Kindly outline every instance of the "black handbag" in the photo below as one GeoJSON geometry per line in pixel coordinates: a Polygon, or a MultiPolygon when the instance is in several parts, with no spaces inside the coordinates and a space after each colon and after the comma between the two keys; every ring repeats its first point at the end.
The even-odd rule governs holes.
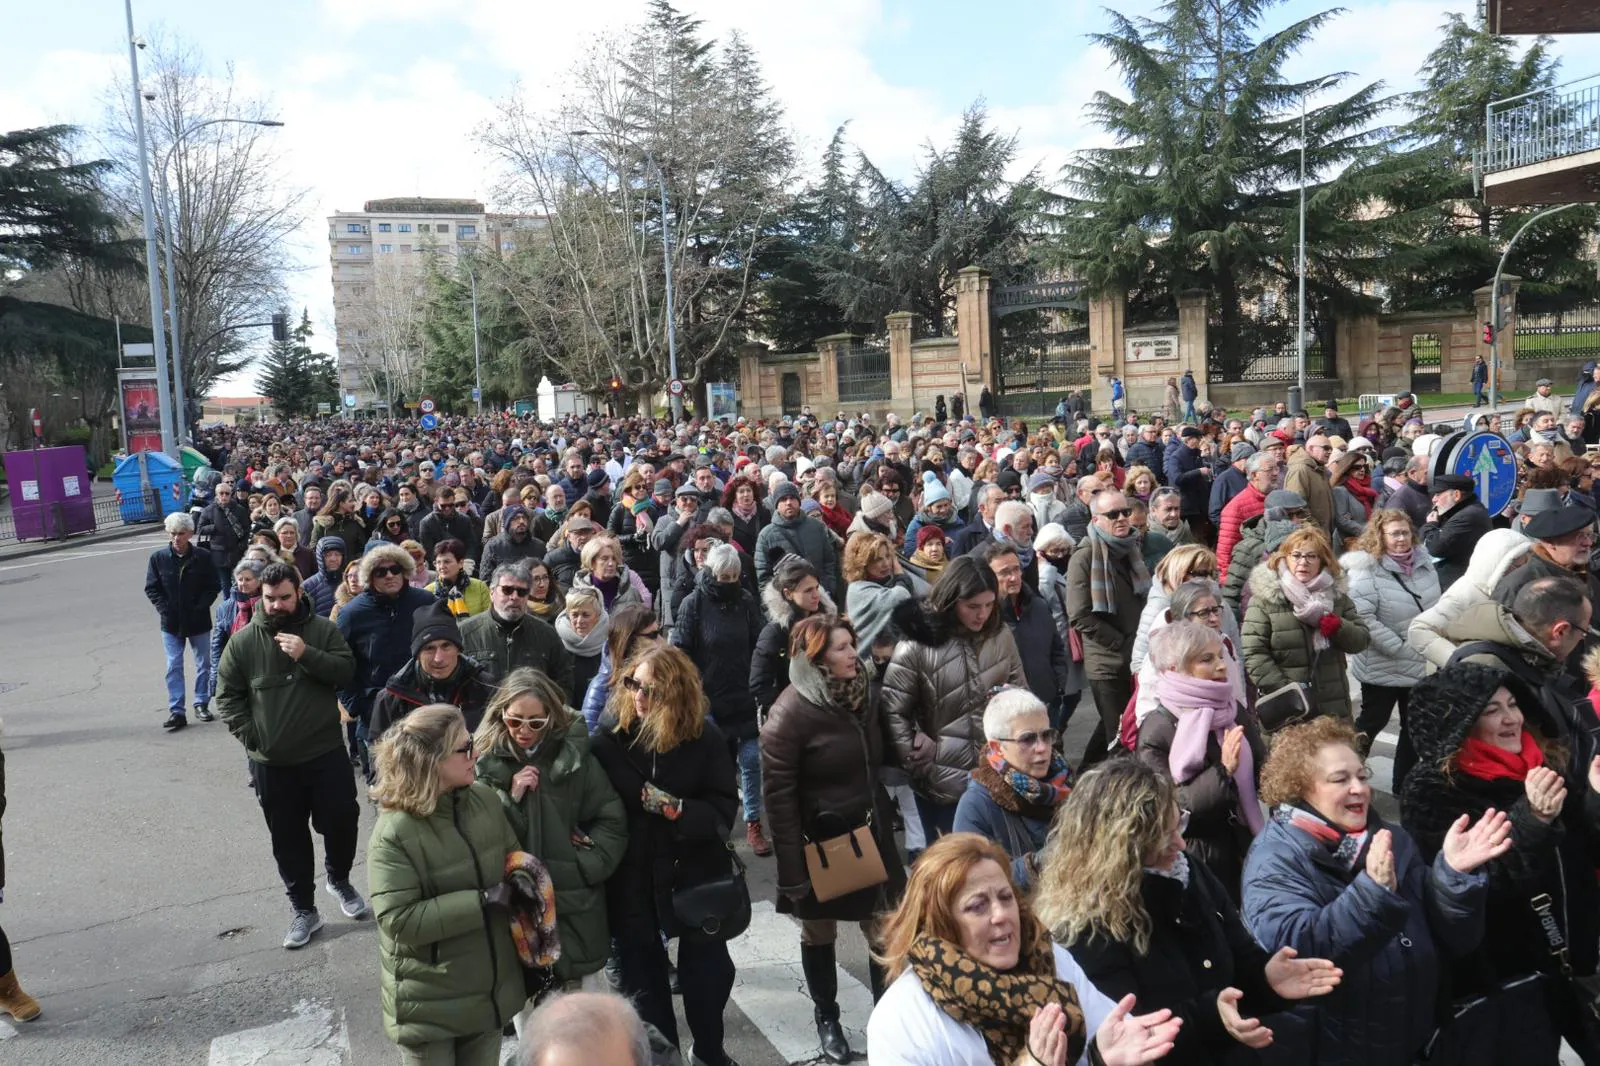
{"type": "Polygon", "coordinates": [[[1271,692],[1259,696],[1256,703],[1256,714],[1263,732],[1270,734],[1289,726],[1310,720],[1317,712],[1311,686],[1303,682],[1292,682],[1271,692]]]}
{"type": "Polygon", "coordinates": [[[733,868],[728,876],[681,888],[674,886],[671,898],[673,916],[682,929],[682,936],[689,941],[703,943],[723,942],[741,935],[748,927],[752,918],[751,900],[746,880],[746,867],[729,842],[726,847],[733,868]]]}

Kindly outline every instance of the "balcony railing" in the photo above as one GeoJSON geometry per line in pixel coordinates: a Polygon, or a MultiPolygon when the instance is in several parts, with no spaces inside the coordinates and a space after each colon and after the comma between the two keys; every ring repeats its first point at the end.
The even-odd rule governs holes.
{"type": "Polygon", "coordinates": [[[1600,149],[1600,73],[1571,83],[1491,103],[1487,109],[1487,139],[1483,167],[1483,173],[1492,173],[1531,165],[1558,158],[1600,149]]]}

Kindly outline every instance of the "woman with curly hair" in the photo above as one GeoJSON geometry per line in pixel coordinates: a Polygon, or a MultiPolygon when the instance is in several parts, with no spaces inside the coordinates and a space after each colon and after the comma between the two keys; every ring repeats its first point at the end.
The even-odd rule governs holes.
{"type": "Polygon", "coordinates": [[[753,557],[760,530],[772,521],[772,514],[760,498],[762,494],[757,482],[748,477],[739,476],[730,479],[722,495],[721,504],[733,515],[734,523],[732,538],[747,554],[753,557]]]}
{"type": "Polygon", "coordinates": [[[733,1060],[723,1051],[724,1015],[736,973],[725,941],[686,930],[678,920],[671,900],[678,889],[730,877],[733,853],[727,842],[739,808],[734,769],[727,742],[710,717],[696,666],[682,650],[663,644],[645,648],[623,665],[599,731],[592,737],[592,750],[621,798],[627,819],[627,844],[621,864],[606,883],[607,915],[614,940],[622,993],[633,1001],[641,1017],[675,1045],[680,1045],[664,938],[679,938],[677,962],[684,1016],[694,1040],[694,1060],[707,1066],[730,1066],[733,1060]]]}
{"type": "Polygon", "coordinates": [[[1312,1010],[1297,1010],[1306,1026],[1305,1046],[1285,1047],[1286,1061],[1315,1061],[1321,1066],[1411,1066],[1436,1026],[1436,998],[1442,964],[1477,947],[1483,935],[1488,879],[1482,868],[1512,847],[1507,815],[1491,810],[1473,824],[1464,813],[1445,831],[1438,856],[1429,864],[1405,829],[1385,821],[1372,805],[1371,773],[1360,756],[1353,727],[1345,720],[1323,716],[1278,732],[1261,776],[1261,797],[1272,813],[1245,860],[1241,913],[1255,941],[1271,953],[1289,946],[1302,956],[1328,959],[1343,970],[1341,987],[1312,1010]]]}
{"type": "Polygon", "coordinates": [[[1289,1001],[1328,995],[1340,983],[1340,969],[1325,958],[1300,958],[1287,946],[1270,956],[1251,939],[1227,890],[1203,861],[1190,861],[1184,838],[1191,814],[1180,807],[1178,792],[1167,773],[1132,759],[1105,762],[1084,773],[1061,807],[1049,840],[1035,902],[1040,919],[1102,993],[1112,997],[1135,996],[1143,1009],[1165,1008],[1183,1022],[1166,1062],[1203,1065],[1257,1062],[1252,1050],[1269,1046],[1274,1034],[1259,1018],[1286,1008],[1289,1001]]]}
{"type": "Polygon", "coordinates": [[[973,833],[954,833],[934,842],[913,867],[904,898],[883,926],[881,961],[891,982],[867,1023],[872,1066],[987,1066],[997,1064],[1130,1066],[1159,1060],[1171,1050],[1183,1024],[1168,1009],[1130,1018],[1136,1002],[1131,994],[1116,1003],[1096,988],[1067,950],[1055,944],[1009,876],[1007,853],[992,841],[973,833]]]}

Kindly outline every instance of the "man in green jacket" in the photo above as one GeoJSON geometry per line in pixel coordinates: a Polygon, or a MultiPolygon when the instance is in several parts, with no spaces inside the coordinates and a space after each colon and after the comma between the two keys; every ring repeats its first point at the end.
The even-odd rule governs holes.
{"type": "Polygon", "coordinates": [[[557,683],[563,692],[570,692],[573,684],[573,661],[552,625],[528,613],[527,607],[531,581],[530,565],[525,559],[501,565],[490,576],[491,610],[464,620],[460,626],[464,652],[478,663],[492,668],[495,677],[506,679],[514,669],[526,667],[538,670],[557,683]]]}
{"type": "Polygon", "coordinates": [[[273,853],[294,911],[284,948],[303,948],[323,923],[315,904],[314,852],[308,819],[324,837],[326,889],[339,900],[343,913],[354,920],[370,915],[367,903],[349,882],[356,849],[359,808],[338,710],[337,692],[351,681],[355,670],[354,656],[335,624],[316,614],[301,594],[299,573],[291,566],[275,562],[262,572],[261,607],[249,623],[229,640],[218,668],[217,714],[248,750],[255,789],[271,835],[273,853]]]}

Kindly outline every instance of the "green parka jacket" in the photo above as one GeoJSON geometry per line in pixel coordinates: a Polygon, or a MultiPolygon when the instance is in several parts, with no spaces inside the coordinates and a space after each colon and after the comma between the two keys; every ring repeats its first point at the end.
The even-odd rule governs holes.
{"type": "Polygon", "coordinates": [[[575,980],[601,970],[611,949],[605,898],[605,882],[619,867],[627,846],[626,812],[603,768],[591,753],[585,722],[578,716],[563,738],[551,738],[526,757],[514,750],[496,749],[483,754],[477,761],[478,780],[495,788],[521,848],[539,857],[549,870],[555,888],[557,925],[562,951],[554,969],[558,980],[575,980]],[[512,779],[522,767],[531,765],[539,768],[539,786],[514,802],[511,797],[512,779]],[[578,846],[571,838],[579,830],[592,841],[592,846],[578,846]]]}
{"type": "Polygon", "coordinates": [[[1262,563],[1252,572],[1249,584],[1251,597],[1241,629],[1242,654],[1248,677],[1264,695],[1295,681],[1311,684],[1319,714],[1352,719],[1347,676],[1347,655],[1366,650],[1371,636],[1350,597],[1341,589],[1335,591],[1332,610],[1342,622],[1320,655],[1313,650],[1314,629],[1297,619],[1279,581],[1278,573],[1262,563]]]}
{"type": "Polygon", "coordinates": [[[441,795],[434,813],[426,818],[388,809],[378,816],[367,850],[369,887],[380,938],[381,971],[380,994],[386,1035],[397,1044],[411,1046],[498,1031],[523,1007],[527,997],[523,972],[512,940],[508,913],[483,907],[482,892],[503,880],[506,855],[520,848],[498,798],[488,786],[479,783],[441,795]]]}

